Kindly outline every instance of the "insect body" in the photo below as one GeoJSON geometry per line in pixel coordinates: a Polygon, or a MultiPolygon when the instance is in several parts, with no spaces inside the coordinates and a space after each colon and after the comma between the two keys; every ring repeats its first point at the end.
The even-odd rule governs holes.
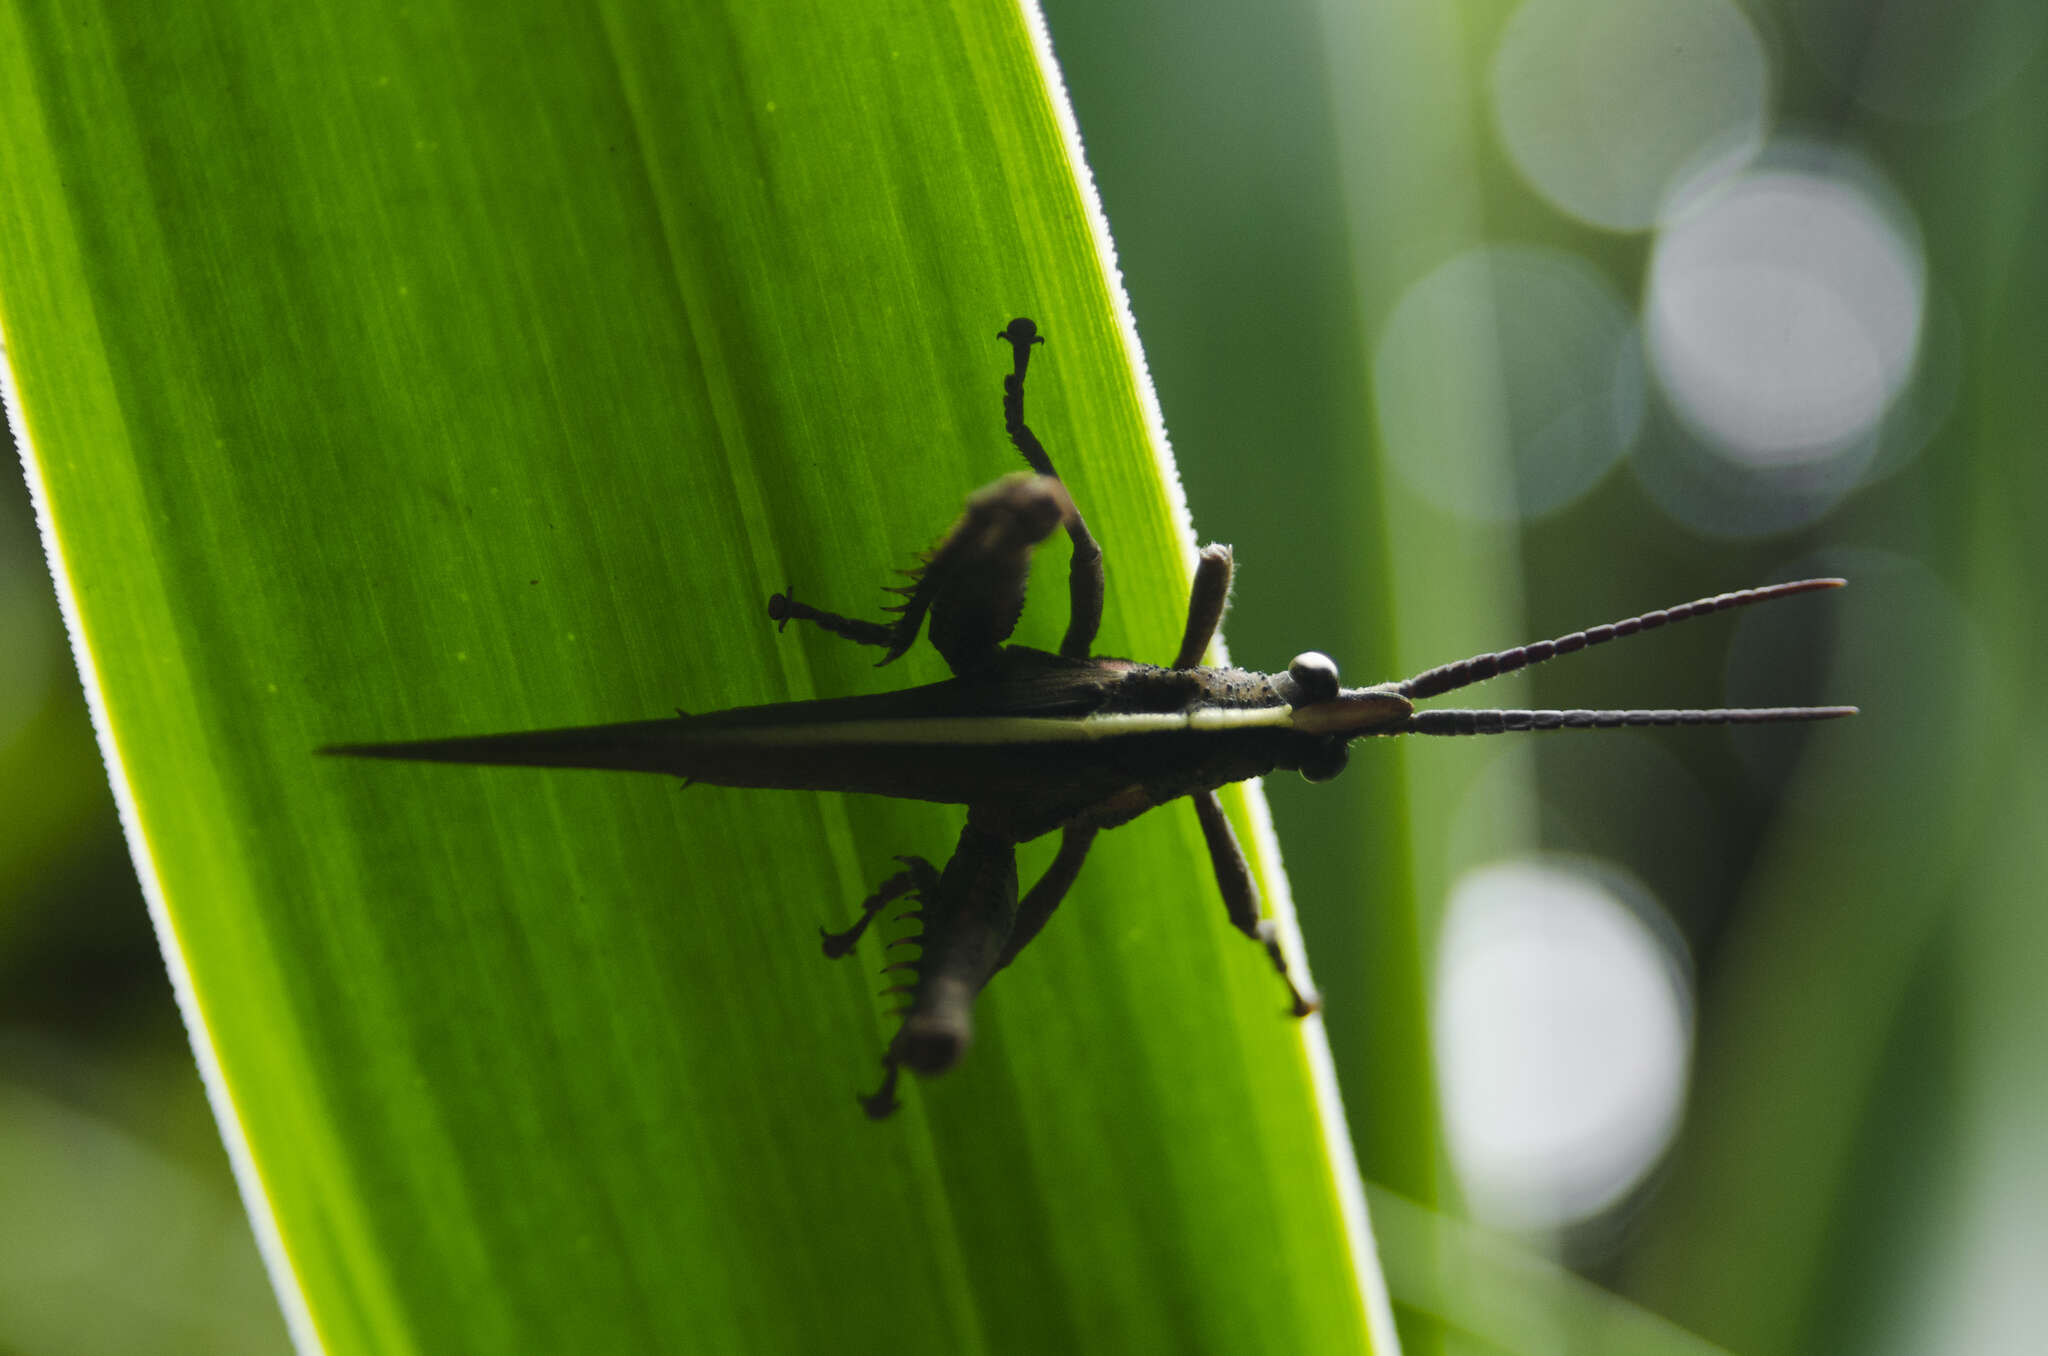
{"type": "Polygon", "coordinates": [[[1710,612],[1841,585],[1841,579],[1812,579],[1721,595],[1544,642],[1462,660],[1399,682],[1345,689],[1328,657],[1305,652],[1276,674],[1200,665],[1228,599],[1230,548],[1213,544],[1200,552],[1185,632],[1168,667],[1090,656],[1104,601],[1103,555],[1024,417],[1024,381],[1034,346],[1043,342],[1032,320],[1017,318],[1000,334],[1014,353],[1002,400],[1008,434],[1031,468],[977,492],[884,623],[845,617],[775,594],[767,610],[779,627],[797,619],[884,651],[884,665],[906,652],[923,629],[955,675],[951,680],[882,695],[785,703],[601,726],[328,748],[325,752],[388,759],[660,772],[717,785],[853,792],[966,805],[966,826],[944,871],[915,856],[866,900],[853,926],[823,937],[827,956],[845,956],[880,912],[908,895],[923,926],[902,1023],[883,1055],[884,1082],[861,1103],[877,1119],[894,1111],[899,1070],[936,1075],[956,1063],[971,1040],[973,1004],[981,989],[1041,931],[1075,879],[1096,834],[1176,799],[1193,802],[1232,925],[1263,946],[1299,1017],[1317,1006],[1294,982],[1216,791],[1223,785],[1287,768],[1318,782],[1338,775],[1354,738],[1406,734],[1460,735],[1569,728],[1804,721],[1851,714],[1852,707],[1576,711],[1416,710],[1414,703],[1548,658],[1710,612]],[[1062,527],[1072,540],[1069,626],[1057,654],[1006,643],[1021,614],[1031,550],[1062,527]],[[1019,896],[1014,846],[1057,830],[1062,843],[1043,877],[1019,896]]]}

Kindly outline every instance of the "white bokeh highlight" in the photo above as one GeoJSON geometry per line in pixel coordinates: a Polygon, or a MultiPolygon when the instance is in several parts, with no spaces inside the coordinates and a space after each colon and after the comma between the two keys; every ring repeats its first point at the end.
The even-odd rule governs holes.
{"type": "Polygon", "coordinates": [[[1454,887],[1439,942],[1433,999],[1433,1032],[1446,1131],[1454,1167],[1475,1216],[1502,1228],[1533,1231],[1561,1228],[1595,1215],[1619,1201],[1664,1154],[1681,1120],[1691,1052],[1691,994],[1674,935],[1651,926],[1608,878],[1551,861],[1521,860],[1473,870],[1454,887]]]}
{"type": "Polygon", "coordinates": [[[1836,153],[1789,147],[1712,195],[1712,199],[1660,234],[1652,260],[1643,311],[1651,368],[1681,419],[1731,460],[1761,469],[1809,464],[1857,450],[1871,435],[1913,375],[1925,304],[1925,282],[1917,232],[1901,204],[1867,168],[1836,153]]]}
{"type": "Polygon", "coordinates": [[[1373,375],[1376,410],[1391,466],[1412,490],[1449,513],[1482,522],[1553,513],[1589,491],[1632,446],[1644,418],[1647,382],[1634,316],[1606,277],[1585,260],[1562,251],[1528,246],[1490,246],[1461,252],[1412,284],[1394,305],[1375,349],[1373,375]]]}
{"type": "Polygon", "coordinates": [[[1748,18],[1731,0],[1661,0],[1653,5],[1609,0],[1527,0],[1506,24],[1495,53],[1489,84],[1496,131],[1510,160],[1535,191],[1568,215],[1610,230],[1642,230],[1671,215],[1681,205],[1673,191],[1683,183],[1697,185],[1740,168],[1762,149],[1768,115],[1770,71],[1764,47],[1748,18]]]}

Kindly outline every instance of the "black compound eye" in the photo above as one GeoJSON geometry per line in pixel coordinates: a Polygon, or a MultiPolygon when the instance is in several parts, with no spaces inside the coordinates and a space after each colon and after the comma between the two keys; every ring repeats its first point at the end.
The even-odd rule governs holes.
{"type": "Polygon", "coordinates": [[[1337,666],[1331,658],[1319,652],[1310,651],[1298,655],[1289,663],[1288,672],[1302,695],[1299,704],[1333,699],[1339,694],[1340,686],[1337,666]]]}
{"type": "Polygon", "coordinates": [[[1312,783],[1326,782],[1333,779],[1343,771],[1348,762],[1348,742],[1342,739],[1332,739],[1318,747],[1302,761],[1299,770],[1304,779],[1312,783]]]}

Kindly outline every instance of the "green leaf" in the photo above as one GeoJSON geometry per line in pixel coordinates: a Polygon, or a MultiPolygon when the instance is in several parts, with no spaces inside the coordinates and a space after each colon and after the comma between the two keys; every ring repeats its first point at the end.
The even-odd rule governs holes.
{"type": "MultiPolygon", "coordinates": [[[[872,614],[888,573],[944,530],[966,492],[1015,466],[1000,424],[1001,324],[1031,314],[1051,339],[1032,371],[1032,418],[1109,553],[1110,609],[1099,649],[1159,660],[1178,638],[1189,543],[1145,420],[1142,388],[1026,21],[1012,6],[615,4],[594,12],[366,4],[337,9],[219,4],[170,16],[120,2],[44,8],[0,2],[0,303],[24,444],[160,936],[300,1342],[332,1349],[1348,1350],[1366,1346],[1370,1261],[1327,1152],[1306,1046],[1258,952],[1226,927],[1192,816],[1175,806],[1105,838],[1054,927],[988,996],[969,1060],[879,1127],[854,1107],[888,1032],[878,948],[828,966],[813,929],[843,923],[899,853],[948,853],[958,812],[817,795],[734,791],[617,775],[328,763],[318,744],[626,719],[925,682],[943,671],[922,651],[883,673],[843,641],[768,625],[762,600],[787,584],[821,605],[872,614]]],[[[1054,547],[1019,640],[1049,645],[1064,624],[1054,547]]]]}

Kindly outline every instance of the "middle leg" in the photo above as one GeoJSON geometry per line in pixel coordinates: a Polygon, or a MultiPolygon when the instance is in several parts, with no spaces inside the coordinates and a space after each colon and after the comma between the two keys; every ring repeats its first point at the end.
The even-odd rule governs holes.
{"type": "Polygon", "coordinates": [[[1044,927],[1077,877],[1098,829],[1069,825],[1063,832],[1061,845],[1053,861],[1020,902],[1009,941],[996,964],[996,971],[1007,967],[1044,927]]]}

